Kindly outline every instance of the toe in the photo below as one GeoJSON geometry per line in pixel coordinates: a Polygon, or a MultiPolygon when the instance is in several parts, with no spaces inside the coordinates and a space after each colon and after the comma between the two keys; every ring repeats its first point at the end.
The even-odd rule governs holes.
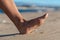
{"type": "Polygon", "coordinates": [[[42,16],[40,17],[46,19],[48,17],[48,13],[46,13],[42,16]]]}

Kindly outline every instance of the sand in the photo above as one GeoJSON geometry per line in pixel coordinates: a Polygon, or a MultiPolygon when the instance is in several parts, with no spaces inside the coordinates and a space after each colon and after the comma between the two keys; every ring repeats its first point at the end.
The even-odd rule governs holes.
{"type": "MultiPolygon", "coordinates": [[[[42,25],[30,34],[22,35],[17,34],[19,33],[19,32],[15,26],[8,17],[4,14],[0,14],[0,40],[60,40],[60,11],[54,11],[52,12],[48,12],[49,16],[48,18],[43,25],[42,25]]],[[[45,13],[22,13],[22,14],[26,20],[29,20],[40,16],[44,14],[45,13]]]]}

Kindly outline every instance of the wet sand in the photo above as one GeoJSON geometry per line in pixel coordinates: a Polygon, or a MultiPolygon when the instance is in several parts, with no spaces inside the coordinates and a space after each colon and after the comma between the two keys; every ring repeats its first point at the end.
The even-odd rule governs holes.
{"type": "MultiPolygon", "coordinates": [[[[53,12],[48,12],[49,16],[48,18],[43,25],[42,25],[30,34],[22,35],[17,34],[19,33],[19,32],[15,26],[8,17],[4,14],[0,14],[0,40],[60,40],[60,11],[57,12],[57,11],[53,12]]],[[[26,20],[29,20],[40,16],[44,14],[45,13],[22,13],[22,14],[26,20]]]]}

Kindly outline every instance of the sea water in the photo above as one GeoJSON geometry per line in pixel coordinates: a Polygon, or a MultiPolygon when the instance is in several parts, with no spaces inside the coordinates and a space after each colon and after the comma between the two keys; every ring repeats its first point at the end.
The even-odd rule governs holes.
{"type": "MultiPolygon", "coordinates": [[[[38,10],[36,9],[18,9],[18,11],[22,13],[23,12],[38,12],[38,10]]],[[[3,13],[5,12],[1,9],[0,10],[0,14],[3,13]]]]}

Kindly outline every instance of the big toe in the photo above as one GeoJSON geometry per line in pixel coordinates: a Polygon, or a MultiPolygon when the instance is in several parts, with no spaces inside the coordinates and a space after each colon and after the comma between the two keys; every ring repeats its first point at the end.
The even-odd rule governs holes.
{"type": "Polygon", "coordinates": [[[48,17],[48,13],[46,13],[42,16],[41,17],[45,19],[48,17]]]}

